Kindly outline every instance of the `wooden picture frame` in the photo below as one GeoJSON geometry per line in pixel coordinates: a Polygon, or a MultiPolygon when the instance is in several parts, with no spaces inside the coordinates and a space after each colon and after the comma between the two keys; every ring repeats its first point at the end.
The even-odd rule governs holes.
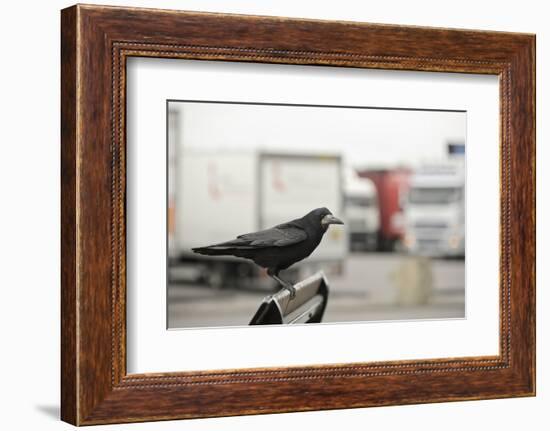
{"type": "Polygon", "coordinates": [[[111,7],[78,5],[63,10],[61,16],[61,126],[61,225],[62,231],[61,420],[80,425],[360,407],[525,396],[535,395],[535,35],[525,34],[415,27],[111,7]],[[126,371],[125,196],[125,63],[132,56],[351,67],[396,70],[455,72],[498,75],[500,84],[500,211],[500,279],[500,355],[487,357],[466,357],[334,365],[128,375],[126,371]]]}

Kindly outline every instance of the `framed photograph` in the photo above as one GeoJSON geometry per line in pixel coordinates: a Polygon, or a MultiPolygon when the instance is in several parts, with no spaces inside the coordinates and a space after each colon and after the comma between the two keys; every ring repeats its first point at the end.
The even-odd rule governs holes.
{"type": "Polygon", "coordinates": [[[82,425],[528,396],[535,395],[535,35],[525,34],[82,5],[62,10],[61,37],[62,346],[61,419],[82,425]]]}

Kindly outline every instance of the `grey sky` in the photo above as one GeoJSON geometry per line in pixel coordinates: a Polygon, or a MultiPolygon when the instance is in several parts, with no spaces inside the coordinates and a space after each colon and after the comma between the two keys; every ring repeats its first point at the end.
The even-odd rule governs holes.
{"type": "Polygon", "coordinates": [[[446,158],[446,142],[466,142],[466,112],[442,112],[424,111],[283,106],[170,102],[169,109],[179,113],[180,125],[179,131],[184,147],[208,151],[249,150],[262,150],[284,152],[341,154],[346,162],[355,166],[376,166],[417,165],[423,162],[440,161],[446,158]]]}

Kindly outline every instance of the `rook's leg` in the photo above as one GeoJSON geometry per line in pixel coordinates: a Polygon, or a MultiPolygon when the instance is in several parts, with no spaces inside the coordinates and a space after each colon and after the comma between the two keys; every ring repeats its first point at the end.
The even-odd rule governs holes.
{"type": "Polygon", "coordinates": [[[290,298],[292,299],[294,298],[296,294],[296,290],[292,284],[282,279],[278,276],[278,271],[272,271],[268,269],[267,274],[272,278],[278,282],[282,287],[289,291],[290,295],[290,298]]]}

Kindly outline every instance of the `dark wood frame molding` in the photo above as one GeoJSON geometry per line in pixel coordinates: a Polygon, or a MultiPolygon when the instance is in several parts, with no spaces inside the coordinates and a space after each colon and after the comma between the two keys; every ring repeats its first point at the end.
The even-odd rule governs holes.
{"type": "Polygon", "coordinates": [[[61,416],[64,421],[77,425],[329,409],[524,396],[535,395],[535,36],[527,34],[414,27],[143,9],[78,5],[62,10],[61,31],[61,180],[62,272],[61,295],[62,320],[61,327],[61,416]],[[428,360],[255,369],[127,375],[125,343],[125,136],[126,58],[136,56],[406,70],[494,74],[500,77],[500,181],[500,259],[500,352],[498,356],[446,358],[428,360]]]}

